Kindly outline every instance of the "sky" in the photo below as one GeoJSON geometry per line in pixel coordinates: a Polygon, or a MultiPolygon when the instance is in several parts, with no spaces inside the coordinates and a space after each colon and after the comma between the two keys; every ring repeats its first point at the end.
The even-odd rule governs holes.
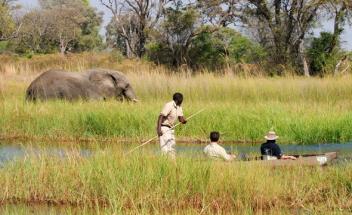
{"type": "MultiPolygon", "coordinates": [[[[97,8],[98,11],[102,11],[104,14],[104,19],[103,26],[100,31],[100,32],[104,37],[105,35],[105,27],[108,23],[111,17],[111,15],[107,9],[99,3],[99,0],[90,0],[90,4],[94,7],[97,8]]],[[[347,50],[352,50],[352,26],[350,25],[345,25],[345,30],[341,38],[342,47],[347,50]]],[[[315,35],[319,35],[319,33],[323,31],[327,31],[332,32],[333,30],[333,22],[329,21],[331,22],[326,21],[320,27],[315,29],[314,32],[315,35]]],[[[38,0],[18,0],[18,1],[24,8],[24,10],[31,8],[39,7],[38,6],[38,0]]]]}

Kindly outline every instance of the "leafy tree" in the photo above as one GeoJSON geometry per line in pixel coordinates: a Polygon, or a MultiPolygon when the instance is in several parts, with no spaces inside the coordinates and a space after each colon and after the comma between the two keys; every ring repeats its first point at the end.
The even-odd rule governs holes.
{"type": "Polygon", "coordinates": [[[91,50],[101,46],[102,40],[99,34],[99,27],[102,21],[102,16],[86,4],[86,1],[78,0],[68,1],[70,0],[40,0],[41,9],[37,9],[25,14],[22,20],[23,26],[20,32],[20,36],[17,40],[14,46],[16,51],[22,53],[30,52],[41,53],[47,53],[54,52],[58,50],[64,55],[67,51],[80,51],[91,50]]]}
{"type": "Polygon", "coordinates": [[[211,32],[215,31],[215,28],[201,28],[202,23],[200,17],[200,15],[193,7],[185,6],[180,2],[176,2],[174,5],[169,7],[164,10],[164,18],[157,30],[152,33],[152,43],[148,44],[147,53],[149,58],[154,61],[176,67],[186,64],[187,65],[191,65],[191,60],[189,54],[190,49],[195,39],[204,32],[211,32]]]}
{"type": "Polygon", "coordinates": [[[21,21],[22,23],[22,27],[19,32],[18,38],[12,42],[11,46],[12,46],[14,50],[18,53],[25,53],[29,52],[40,53],[49,53],[53,51],[56,46],[55,41],[50,37],[51,33],[51,13],[47,11],[43,11],[38,9],[36,9],[24,15],[21,21]]]}
{"type": "Polygon", "coordinates": [[[81,34],[81,30],[80,26],[86,19],[76,10],[79,8],[67,7],[64,5],[49,9],[35,10],[25,15],[22,20],[23,26],[20,32],[20,36],[17,41],[16,48],[17,52],[25,52],[32,51],[36,53],[49,53],[57,49],[63,54],[68,50],[72,49],[74,43],[77,41],[81,34]]]}
{"type": "Polygon", "coordinates": [[[230,66],[237,63],[255,63],[263,60],[266,55],[263,49],[260,45],[253,42],[249,39],[243,36],[234,30],[230,28],[226,27],[214,32],[214,33],[205,32],[198,36],[194,41],[191,48],[190,52],[190,56],[192,67],[204,67],[212,69],[217,69],[221,68],[225,66],[230,66]]]}
{"type": "Polygon", "coordinates": [[[83,15],[86,19],[80,24],[81,30],[81,34],[76,43],[74,46],[74,50],[79,51],[84,51],[96,49],[101,47],[103,43],[102,38],[99,33],[99,31],[102,21],[103,21],[101,13],[97,13],[96,10],[90,7],[85,7],[85,10],[83,10],[83,15]]]}
{"type": "Polygon", "coordinates": [[[0,41],[9,40],[7,39],[11,38],[16,30],[16,24],[12,16],[11,17],[10,9],[5,5],[0,4],[0,41]]]}
{"type": "Polygon", "coordinates": [[[309,49],[308,50],[308,54],[310,62],[310,66],[311,74],[314,75],[321,75],[327,71],[327,67],[331,67],[328,70],[332,71],[334,68],[336,64],[337,59],[340,54],[340,52],[339,41],[333,41],[336,40],[335,36],[333,33],[325,32],[321,32],[320,37],[316,38],[314,38],[309,49]],[[335,49],[331,50],[331,44],[334,43],[334,48],[335,49]]]}

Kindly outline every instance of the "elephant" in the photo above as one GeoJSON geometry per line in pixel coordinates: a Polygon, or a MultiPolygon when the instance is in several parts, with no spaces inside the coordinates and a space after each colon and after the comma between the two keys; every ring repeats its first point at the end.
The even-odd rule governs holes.
{"type": "Polygon", "coordinates": [[[114,98],[120,101],[126,100],[136,102],[137,98],[133,89],[130,83],[124,74],[116,71],[104,69],[91,69],[81,73],[77,72],[69,72],[62,70],[50,70],[43,73],[30,84],[26,92],[26,100],[31,101],[55,99],[60,99],[72,101],[80,99],[85,100],[105,100],[109,98],[114,98]]]}

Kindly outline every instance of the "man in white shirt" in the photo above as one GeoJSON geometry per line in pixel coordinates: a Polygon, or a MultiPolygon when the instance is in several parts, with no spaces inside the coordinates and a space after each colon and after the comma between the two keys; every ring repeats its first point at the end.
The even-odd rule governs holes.
{"type": "Polygon", "coordinates": [[[168,156],[173,159],[175,159],[176,152],[174,147],[176,143],[175,142],[174,130],[173,127],[176,121],[179,120],[182,124],[186,124],[187,122],[183,115],[183,111],[181,105],[183,101],[183,95],[180,93],[175,93],[173,96],[173,100],[165,104],[159,116],[157,124],[157,133],[159,137],[161,150],[163,154],[168,156]]]}
{"type": "Polygon", "coordinates": [[[231,161],[235,159],[237,157],[234,155],[228,154],[225,149],[218,144],[218,143],[220,136],[219,132],[214,131],[210,133],[210,137],[211,143],[204,148],[204,152],[209,158],[222,159],[226,161],[231,161]]]}

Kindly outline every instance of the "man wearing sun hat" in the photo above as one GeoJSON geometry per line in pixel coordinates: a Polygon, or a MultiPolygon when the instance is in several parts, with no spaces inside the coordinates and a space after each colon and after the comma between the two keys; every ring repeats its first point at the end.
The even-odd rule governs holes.
{"type": "Polygon", "coordinates": [[[267,141],[267,142],[262,144],[260,149],[261,151],[261,153],[264,159],[268,160],[279,159],[290,159],[294,160],[297,158],[293,156],[284,155],[281,150],[279,146],[276,144],[276,140],[279,138],[274,131],[269,131],[265,137],[264,137],[267,141]]]}

